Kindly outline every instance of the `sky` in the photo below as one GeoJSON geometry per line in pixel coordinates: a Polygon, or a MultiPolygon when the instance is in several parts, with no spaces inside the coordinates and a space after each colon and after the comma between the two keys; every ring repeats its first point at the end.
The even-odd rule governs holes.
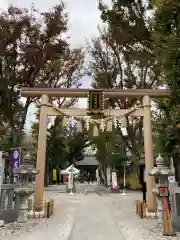
{"type": "MultiPolygon", "coordinates": [[[[101,23],[100,18],[100,13],[97,8],[98,0],[64,0],[63,2],[67,5],[67,9],[69,14],[69,30],[68,34],[70,38],[70,43],[72,47],[83,46],[87,40],[93,37],[98,35],[97,26],[101,23]]],[[[60,3],[60,0],[33,0],[35,1],[29,0],[0,0],[0,9],[6,9],[10,3],[19,7],[31,7],[32,3],[33,2],[38,10],[41,11],[49,9],[53,6],[60,3]]],[[[32,122],[35,120],[35,108],[32,104],[29,108],[25,129],[29,130],[32,122]]],[[[91,84],[91,79],[87,76],[84,82],[83,80],[83,88],[89,88],[91,84]]],[[[87,103],[85,99],[80,99],[76,107],[86,107],[86,103],[87,103]]],[[[111,0],[104,0],[105,4],[110,4],[111,0]]]]}

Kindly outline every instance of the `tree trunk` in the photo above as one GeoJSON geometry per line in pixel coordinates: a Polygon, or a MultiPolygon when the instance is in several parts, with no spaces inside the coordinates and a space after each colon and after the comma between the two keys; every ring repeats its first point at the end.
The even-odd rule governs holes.
{"type": "Polygon", "coordinates": [[[45,173],[44,182],[44,186],[47,187],[49,183],[49,165],[46,160],[45,167],[45,173]]]}
{"type": "Polygon", "coordinates": [[[49,172],[48,170],[49,174],[49,185],[52,185],[52,171],[53,173],[52,168],[52,164],[49,164],[49,172]]]}
{"type": "Polygon", "coordinates": [[[105,163],[102,164],[102,169],[104,176],[104,184],[107,188],[107,170],[106,172],[107,164],[105,163]]]}
{"type": "Polygon", "coordinates": [[[180,183],[180,159],[178,155],[177,154],[173,156],[174,162],[175,171],[175,175],[176,183],[177,181],[179,185],[180,183]]]}
{"type": "Polygon", "coordinates": [[[15,128],[13,127],[11,127],[12,135],[12,147],[15,147],[13,148],[18,147],[19,143],[19,135],[15,128]]]}

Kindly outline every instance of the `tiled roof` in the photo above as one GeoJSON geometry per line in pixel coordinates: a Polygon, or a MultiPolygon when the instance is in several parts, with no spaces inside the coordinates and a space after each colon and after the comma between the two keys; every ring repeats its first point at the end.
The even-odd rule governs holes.
{"type": "Polygon", "coordinates": [[[99,164],[95,157],[93,156],[85,156],[83,160],[76,162],[76,165],[79,166],[98,166],[99,164]]]}

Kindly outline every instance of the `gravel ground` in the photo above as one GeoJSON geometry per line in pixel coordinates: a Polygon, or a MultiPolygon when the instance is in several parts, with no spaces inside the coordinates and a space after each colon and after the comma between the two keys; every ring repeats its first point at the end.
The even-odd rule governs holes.
{"type": "Polygon", "coordinates": [[[9,240],[13,235],[15,236],[21,232],[31,232],[36,229],[39,228],[40,228],[45,224],[49,222],[50,222],[51,219],[41,219],[41,221],[38,220],[40,219],[32,219],[34,220],[30,220],[26,223],[18,223],[16,222],[5,225],[5,227],[1,227],[0,230],[0,240],[9,240]]]}
{"type": "Polygon", "coordinates": [[[132,192],[131,192],[126,195],[128,196],[123,196],[119,194],[114,195],[112,194],[108,196],[106,195],[102,196],[105,198],[107,204],[107,208],[111,211],[111,213],[114,218],[116,223],[123,233],[127,240],[132,240],[136,239],[141,240],[147,239],[145,240],[180,240],[180,232],[179,234],[178,232],[176,237],[166,237],[162,235],[162,229],[157,226],[157,220],[155,219],[141,219],[136,215],[135,210],[136,212],[135,205],[135,201],[141,198],[140,194],[132,192]]]}
{"type": "Polygon", "coordinates": [[[72,224],[75,212],[78,207],[78,203],[80,203],[82,198],[81,193],[83,193],[88,184],[77,184],[77,191],[78,193],[74,196],[72,197],[65,193],[65,185],[53,185],[46,188],[45,189],[44,196],[45,200],[50,198],[55,199],[56,212],[55,217],[48,218],[50,219],[41,218],[41,220],[37,219],[32,219],[30,220],[26,223],[19,223],[15,222],[15,223],[6,224],[5,227],[0,227],[0,240],[8,240],[15,239],[14,237],[30,233],[35,231],[35,233],[38,229],[49,228],[55,220],[57,225],[59,224],[59,219],[63,219],[63,222],[61,224],[61,229],[63,229],[60,234],[64,236],[66,236],[70,230],[69,229],[72,224]],[[58,224],[56,219],[58,214],[58,224]]]}
{"type": "MultiPolygon", "coordinates": [[[[68,195],[63,193],[58,194],[54,194],[55,202],[55,215],[48,219],[35,219],[23,224],[14,223],[6,225],[6,226],[0,229],[0,240],[31,240],[29,239],[38,240],[52,240],[57,239],[58,236],[60,240],[67,240],[71,232],[73,225],[77,223],[74,221],[77,211],[81,210],[82,204],[85,198],[92,199],[91,192],[86,195],[78,193],[73,196],[68,195]]],[[[111,215],[115,225],[123,234],[126,238],[126,240],[135,240],[133,239],[142,240],[180,240],[180,233],[177,233],[177,237],[164,237],[162,234],[162,229],[158,228],[156,219],[141,219],[136,215],[135,210],[135,200],[142,199],[139,193],[129,192],[126,197],[119,194],[108,194],[104,193],[102,196],[98,196],[102,202],[106,205],[105,208],[111,215]]],[[[96,212],[96,213],[98,217],[98,212],[96,212]]],[[[88,210],[91,211],[91,208],[88,210]]]]}
{"type": "Polygon", "coordinates": [[[35,240],[46,239],[51,240],[49,239],[56,239],[58,235],[61,240],[65,240],[69,236],[73,223],[76,212],[80,205],[82,200],[81,194],[72,197],[66,194],[62,194],[55,197],[55,215],[48,219],[34,219],[30,220],[26,223],[13,223],[5,225],[6,226],[0,229],[0,240],[27,240],[31,239],[35,240]],[[56,237],[54,238],[53,235],[55,235],[56,237]]]}

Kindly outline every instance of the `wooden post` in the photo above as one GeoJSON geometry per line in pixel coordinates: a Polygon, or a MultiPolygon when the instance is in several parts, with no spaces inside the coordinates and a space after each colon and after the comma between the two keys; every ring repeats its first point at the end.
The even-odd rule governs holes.
{"type": "Polygon", "coordinates": [[[169,209],[168,204],[168,197],[162,197],[163,206],[163,210],[164,224],[164,230],[163,235],[166,236],[176,236],[176,232],[175,234],[172,224],[172,222],[169,209]]]}
{"type": "Polygon", "coordinates": [[[136,214],[138,214],[138,200],[136,200],[136,214]]]}
{"type": "Polygon", "coordinates": [[[143,218],[147,217],[146,216],[146,206],[147,206],[145,201],[143,201],[143,218]]]}
{"type": "MultiPolygon", "coordinates": [[[[149,96],[145,96],[143,97],[144,115],[143,121],[144,133],[144,144],[145,160],[145,164],[146,170],[147,172],[153,168],[154,166],[153,146],[152,135],[151,113],[150,99],[149,96]]],[[[152,190],[152,189],[155,184],[155,182],[154,177],[150,176],[147,174],[146,184],[147,188],[147,206],[148,212],[155,212],[156,210],[156,204],[155,195],[153,195],[152,190]]]]}
{"type": "Polygon", "coordinates": [[[39,133],[38,142],[37,159],[37,163],[36,167],[40,170],[40,172],[36,177],[35,196],[35,211],[42,211],[43,207],[43,203],[44,183],[44,179],[45,167],[46,153],[46,149],[47,129],[47,118],[48,120],[47,111],[48,97],[47,95],[42,95],[41,100],[40,116],[39,125],[39,133]]]}
{"type": "Polygon", "coordinates": [[[47,218],[51,217],[50,216],[50,201],[48,201],[47,204],[47,218]]]}

